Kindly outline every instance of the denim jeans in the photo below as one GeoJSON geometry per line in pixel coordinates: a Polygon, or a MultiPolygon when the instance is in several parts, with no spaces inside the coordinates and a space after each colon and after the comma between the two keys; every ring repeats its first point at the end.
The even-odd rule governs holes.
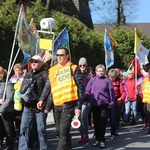
{"type": "Polygon", "coordinates": [[[134,122],[137,118],[137,101],[132,101],[134,102],[129,101],[125,103],[125,110],[124,117],[124,121],[127,121],[129,117],[130,113],[131,106],[132,106],[133,116],[133,118],[134,122]]]}
{"type": "Polygon", "coordinates": [[[40,148],[40,150],[47,150],[47,146],[46,129],[46,115],[44,112],[40,111],[36,110],[38,109],[27,108],[29,107],[24,106],[24,109],[22,115],[21,125],[20,129],[19,144],[18,150],[30,150],[29,145],[29,138],[33,124],[35,123],[34,121],[36,120],[38,136],[40,148]]]}

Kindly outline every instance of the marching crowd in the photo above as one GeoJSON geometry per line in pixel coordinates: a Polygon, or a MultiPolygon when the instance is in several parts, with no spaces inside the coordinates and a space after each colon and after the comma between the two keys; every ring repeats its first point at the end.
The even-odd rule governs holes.
{"type": "MultiPolygon", "coordinates": [[[[38,142],[39,148],[41,150],[48,150],[47,144],[46,127],[46,120],[48,112],[53,111],[56,130],[58,137],[58,143],[56,149],[59,150],[71,150],[71,138],[70,134],[71,124],[74,115],[78,116],[81,123],[79,133],[81,137],[79,140],[79,144],[84,144],[89,143],[89,138],[88,134],[89,126],[93,125],[95,141],[92,145],[94,147],[98,146],[101,148],[105,148],[105,132],[107,124],[109,123],[111,128],[111,139],[114,140],[119,133],[119,127],[121,119],[122,121],[122,125],[127,126],[129,122],[133,125],[137,124],[137,115],[140,114],[143,122],[143,128],[150,126],[150,69],[150,64],[143,65],[141,69],[141,74],[137,78],[133,68],[126,71],[117,68],[111,69],[107,72],[104,65],[100,64],[95,67],[95,72],[88,65],[86,58],[83,57],[79,59],[78,65],[73,64],[69,59],[69,52],[67,48],[61,47],[57,51],[56,57],[58,63],[49,69],[45,69],[42,57],[39,55],[34,55],[30,60],[28,66],[23,66],[20,64],[15,64],[13,69],[14,74],[7,83],[7,71],[2,67],[0,67],[0,145],[0,149],[4,149],[3,145],[4,139],[6,139],[5,148],[7,150],[13,150],[15,139],[18,138],[18,150],[32,150],[35,142],[38,142]],[[18,132],[14,131],[18,128],[18,132]]],[[[146,134],[150,134],[150,127],[149,128],[146,134]]]]}

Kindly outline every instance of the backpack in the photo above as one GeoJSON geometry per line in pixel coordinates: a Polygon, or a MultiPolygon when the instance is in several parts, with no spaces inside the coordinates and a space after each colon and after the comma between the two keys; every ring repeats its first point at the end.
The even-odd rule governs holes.
{"type": "Polygon", "coordinates": [[[36,81],[35,78],[29,78],[31,79],[26,79],[23,87],[22,85],[20,91],[20,96],[22,101],[31,103],[32,102],[37,100],[38,99],[37,95],[34,91],[34,86],[36,81]]]}
{"type": "MultiPolygon", "coordinates": [[[[38,96],[34,89],[35,85],[37,81],[37,77],[35,76],[34,75],[34,74],[30,72],[28,75],[28,76],[25,77],[22,83],[22,85],[20,91],[20,96],[22,101],[27,103],[31,103],[36,101],[38,100],[38,96]]],[[[42,72],[38,74],[38,78],[39,76],[43,76],[42,77],[44,81],[44,85],[45,85],[47,78],[47,73],[46,73],[42,71],[42,72]]]]}
{"type": "MultiPolygon", "coordinates": [[[[91,83],[91,87],[96,78],[96,76],[95,74],[92,78],[91,83]]],[[[108,77],[105,78],[107,85],[108,83],[108,77]]]]}
{"type": "MultiPolygon", "coordinates": [[[[91,88],[96,78],[96,75],[91,78],[90,91],[91,93],[91,88]]],[[[105,79],[108,87],[108,81],[109,83],[108,78],[107,76],[105,79]]]]}

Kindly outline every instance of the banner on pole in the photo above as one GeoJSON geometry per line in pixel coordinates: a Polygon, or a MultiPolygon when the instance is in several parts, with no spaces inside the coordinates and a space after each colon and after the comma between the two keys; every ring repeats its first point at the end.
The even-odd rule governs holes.
{"type": "Polygon", "coordinates": [[[70,61],[71,60],[71,56],[69,44],[69,36],[67,28],[65,27],[62,31],[57,37],[54,42],[54,44],[53,55],[56,56],[57,49],[60,47],[64,47],[68,48],[70,57],[70,61]]]}
{"type": "Polygon", "coordinates": [[[105,30],[104,41],[105,56],[105,60],[106,70],[114,64],[114,54],[113,53],[111,40],[107,32],[107,30],[105,30]]]}
{"type": "Polygon", "coordinates": [[[26,52],[27,53],[31,56],[35,55],[36,49],[36,38],[34,34],[32,34],[32,33],[29,26],[27,21],[25,12],[24,7],[25,6],[21,5],[21,12],[19,16],[17,17],[19,17],[19,21],[18,32],[17,31],[18,35],[17,37],[18,41],[18,45],[21,50],[26,52]]]}
{"type": "Polygon", "coordinates": [[[142,69],[142,66],[148,63],[149,63],[148,58],[147,59],[149,52],[149,50],[145,48],[141,42],[140,41],[137,35],[136,28],[135,31],[135,38],[134,47],[134,51],[135,55],[139,62],[142,69]]]}

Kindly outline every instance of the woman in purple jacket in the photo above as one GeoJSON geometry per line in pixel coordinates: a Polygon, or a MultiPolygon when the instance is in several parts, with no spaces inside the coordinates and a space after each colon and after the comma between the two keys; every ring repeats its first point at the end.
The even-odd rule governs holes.
{"type": "Polygon", "coordinates": [[[89,99],[90,102],[92,107],[93,114],[93,118],[95,133],[96,142],[92,145],[95,146],[100,146],[100,148],[105,148],[105,133],[107,121],[109,109],[114,103],[115,98],[114,93],[114,89],[112,83],[110,79],[106,77],[106,73],[104,65],[100,64],[101,65],[96,66],[95,70],[96,72],[96,76],[91,79],[90,80],[87,85],[86,88],[86,98],[89,99]]]}

